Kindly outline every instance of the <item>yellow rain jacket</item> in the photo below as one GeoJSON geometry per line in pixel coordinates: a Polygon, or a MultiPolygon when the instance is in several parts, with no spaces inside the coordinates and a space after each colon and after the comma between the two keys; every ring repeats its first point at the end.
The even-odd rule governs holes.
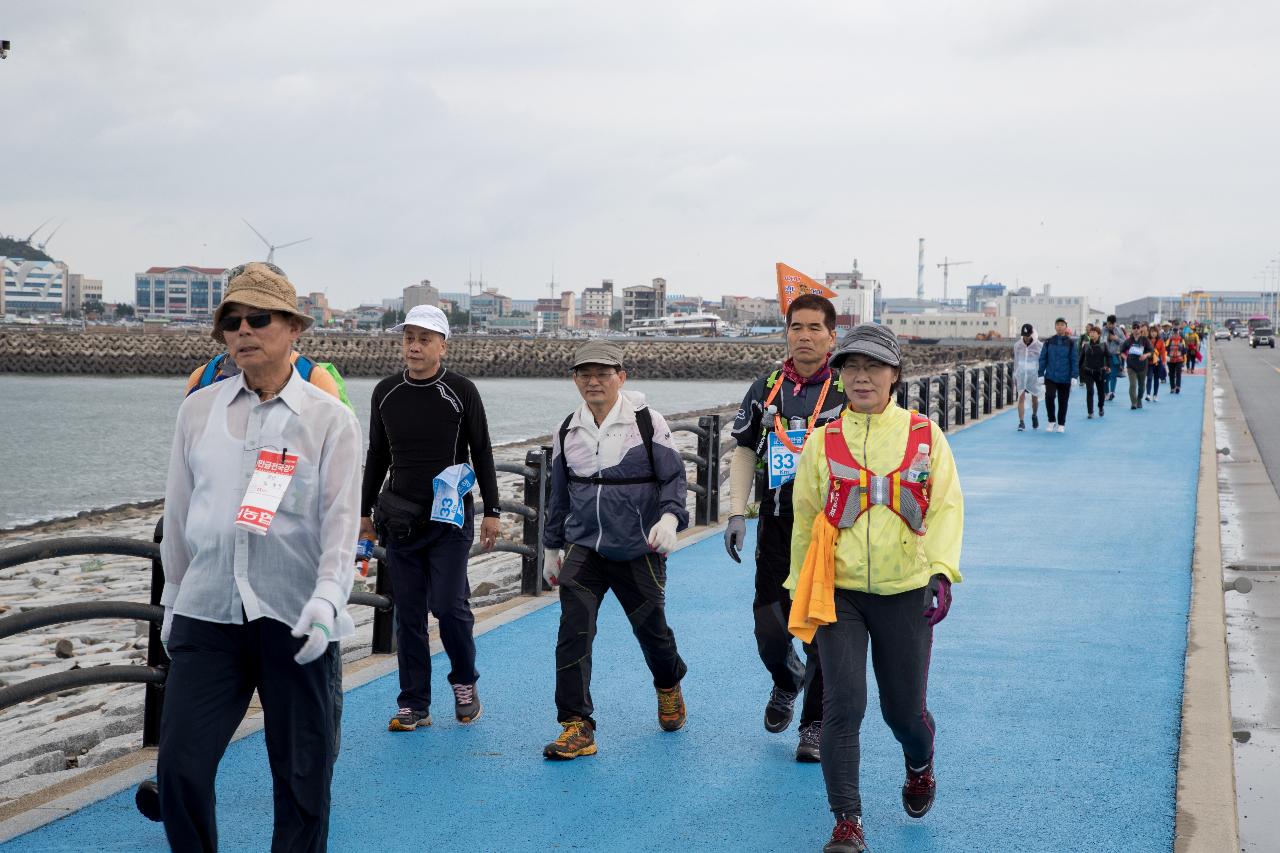
{"type": "MultiPolygon", "coordinates": [[[[934,574],[945,574],[954,584],[963,580],[959,569],[964,521],[963,497],[952,453],[942,430],[932,423],[930,443],[930,504],[926,519],[926,533],[919,537],[887,506],[873,505],[856,519],[852,527],[840,530],[834,548],[834,587],[888,596],[926,586],[934,574]]],[[[824,430],[815,430],[804,446],[798,462],[793,494],[794,523],[791,544],[791,571],[783,586],[795,595],[817,517],[822,514],[827,495],[829,479],[824,430]]],[[[891,400],[884,412],[870,416],[846,408],[841,417],[842,430],[854,459],[876,475],[887,475],[903,465],[911,414],[891,400]]],[[[809,580],[822,588],[821,577],[809,580]]]]}

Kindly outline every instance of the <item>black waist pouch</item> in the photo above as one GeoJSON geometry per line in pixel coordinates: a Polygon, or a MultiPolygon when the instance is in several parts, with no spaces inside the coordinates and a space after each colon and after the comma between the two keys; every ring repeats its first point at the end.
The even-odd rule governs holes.
{"type": "Polygon", "coordinates": [[[427,508],[385,489],[380,494],[377,502],[375,519],[377,526],[388,533],[399,538],[407,537],[428,520],[429,512],[427,508]]]}

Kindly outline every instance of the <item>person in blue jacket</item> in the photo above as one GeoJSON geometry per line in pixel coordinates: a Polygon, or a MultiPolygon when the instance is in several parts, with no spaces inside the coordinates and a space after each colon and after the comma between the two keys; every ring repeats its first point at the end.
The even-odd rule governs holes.
{"type": "Polygon", "coordinates": [[[1076,340],[1071,336],[1065,318],[1058,318],[1055,322],[1055,335],[1044,342],[1039,361],[1039,375],[1045,379],[1045,406],[1049,422],[1047,432],[1065,432],[1065,423],[1072,384],[1079,376],[1078,349],[1076,340]]]}

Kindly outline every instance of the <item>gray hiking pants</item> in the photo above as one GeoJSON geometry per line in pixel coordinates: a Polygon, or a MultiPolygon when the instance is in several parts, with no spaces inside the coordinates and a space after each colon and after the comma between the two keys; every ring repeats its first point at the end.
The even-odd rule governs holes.
{"type": "Polygon", "coordinates": [[[866,659],[869,644],[879,694],[881,712],[912,766],[923,767],[933,756],[935,724],[926,706],[926,691],[933,629],[922,614],[931,602],[928,587],[894,595],[880,595],[839,589],[835,590],[836,623],[819,627],[815,636],[824,677],[823,723],[820,746],[822,767],[831,811],[836,814],[862,814],[859,788],[860,728],[867,704],[866,659]]]}

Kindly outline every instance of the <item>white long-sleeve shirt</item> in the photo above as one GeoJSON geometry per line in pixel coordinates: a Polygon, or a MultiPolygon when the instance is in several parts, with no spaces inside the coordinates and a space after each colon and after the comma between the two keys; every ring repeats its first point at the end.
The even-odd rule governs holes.
{"type": "Polygon", "coordinates": [[[350,410],[328,394],[303,380],[296,370],[278,396],[263,403],[245,385],[241,374],[188,396],[179,410],[166,487],[161,553],[167,582],[160,603],[173,606],[176,614],[212,622],[238,624],[265,616],[293,627],[308,599],[319,596],[332,604],[339,618],[334,640],[355,632],[346,608],[354,577],[354,555],[358,533],[362,443],[358,424],[350,410]],[[262,449],[298,456],[296,470],[265,537],[236,527],[235,520],[262,449]]]}

